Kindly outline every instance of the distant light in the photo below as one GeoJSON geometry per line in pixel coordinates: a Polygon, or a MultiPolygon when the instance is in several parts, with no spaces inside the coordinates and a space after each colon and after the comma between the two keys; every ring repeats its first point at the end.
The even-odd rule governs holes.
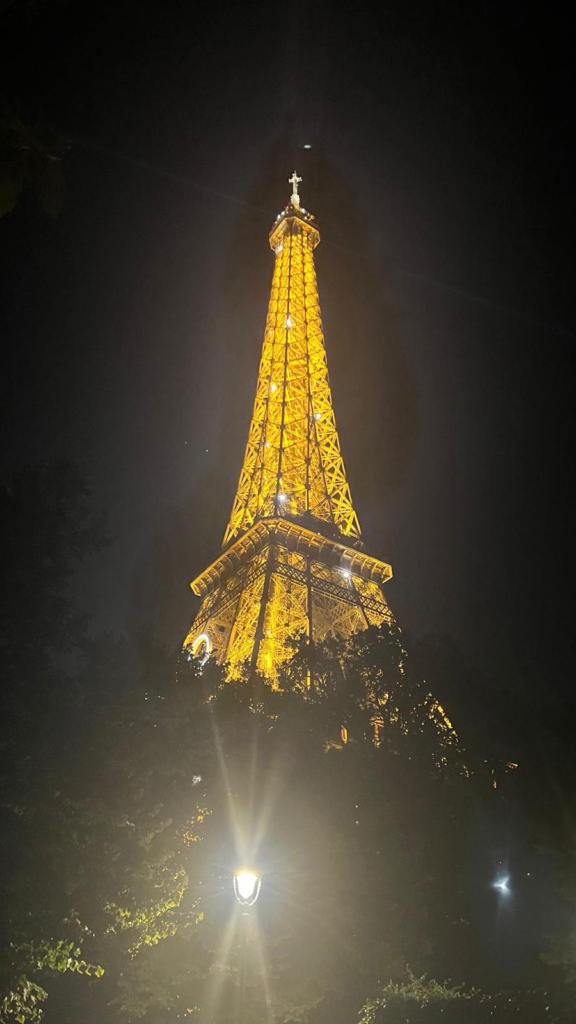
{"type": "Polygon", "coordinates": [[[287,495],[282,493],[283,494],[278,494],[278,499],[279,501],[283,501],[287,500],[287,495]]]}
{"type": "Polygon", "coordinates": [[[275,249],[275,251],[277,254],[283,251],[283,245],[278,245],[275,249]]]}
{"type": "Polygon", "coordinates": [[[509,877],[499,879],[493,883],[493,887],[498,890],[503,894],[509,894],[510,890],[508,885],[509,877]]]}
{"type": "Polygon", "coordinates": [[[322,415],[321,413],[316,413],[314,414],[314,418],[317,422],[318,421],[321,419],[322,415]]]}
{"type": "Polygon", "coordinates": [[[313,146],[309,143],[305,143],[302,148],[306,150],[310,150],[312,147],[313,146]]]}
{"type": "Polygon", "coordinates": [[[341,570],[343,576],[347,579],[351,579],[351,572],[348,570],[341,570]]]}
{"type": "Polygon", "coordinates": [[[277,385],[275,384],[271,384],[270,391],[272,392],[276,392],[277,388],[277,385]]]}
{"type": "Polygon", "coordinates": [[[293,326],[293,322],[289,315],[286,320],[286,326],[287,328],[291,328],[293,326]]]}

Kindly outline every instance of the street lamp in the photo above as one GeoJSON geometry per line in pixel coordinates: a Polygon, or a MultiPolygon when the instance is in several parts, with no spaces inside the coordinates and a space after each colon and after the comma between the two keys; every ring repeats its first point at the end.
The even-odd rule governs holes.
{"type": "Polygon", "coordinates": [[[261,887],[261,877],[258,871],[243,868],[236,871],[233,878],[235,896],[239,904],[243,907],[242,916],[244,923],[242,929],[242,938],[240,972],[240,985],[238,1019],[239,1024],[244,1024],[245,1019],[246,981],[246,958],[247,932],[250,915],[248,908],[252,906],[258,898],[261,887]]]}
{"type": "Polygon", "coordinates": [[[256,901],[259,895],[261,887],[261,876],[257,871],[245,869],[242,869],[235,872],[234,877],[234,890],[236,898],[241,905],[251,907],[256,901]]]}

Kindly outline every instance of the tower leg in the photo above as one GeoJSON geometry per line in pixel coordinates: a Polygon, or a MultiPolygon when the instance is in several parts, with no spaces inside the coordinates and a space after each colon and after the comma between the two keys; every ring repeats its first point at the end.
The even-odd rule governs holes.
{"type": "Polygon", "coordinates": [[[274,545],[272,541],[270,543],[266,567],[264,584],[259,612],[250,665],[250,679],[253,676],[257,666],[261,643],[263,637],[266,612],[267,608],[272,571],[274,559],[274,545]]]}

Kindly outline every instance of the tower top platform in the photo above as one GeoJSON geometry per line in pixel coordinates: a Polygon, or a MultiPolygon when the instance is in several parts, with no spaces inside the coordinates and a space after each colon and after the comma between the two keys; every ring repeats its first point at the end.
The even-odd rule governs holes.
{"type": "Polygon", "coordinates": [[[270,247],[275,251],[290,228],[290,223],[295,222],[300,225],[300,229],[307,232],[313,239],[313,249],[320,243],[320,232],[318,222],[313,214],[299,206],[289,203],[278,215],[270,230],[269,237],[270,247]]]}

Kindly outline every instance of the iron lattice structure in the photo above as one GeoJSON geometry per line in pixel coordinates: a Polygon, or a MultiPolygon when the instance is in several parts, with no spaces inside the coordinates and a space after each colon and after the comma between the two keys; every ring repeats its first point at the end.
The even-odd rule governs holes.
{"type": "Polygon", "coordinates": [[[315,218],[300,206],[296,180],[292,201],[278,216],[269,236],[275,262],[252,420],[238,486],[220,557],[190,584],[193,591],[203,601],[183,647],[197,656],[214,655],[219,663],[226,663],[231,679],[254,667],[273,680],[278,666],[293,652],[288,640],[301,634],[315,641],[346,638],[368,626],[393,620],[381,587],[393,575],[390,566],[363,553],[359,521],[353,506],[343,461],[332,402],[313,253],[321,238],[315,218]]]}
{"type": "Polygon", "coordinates": [[[225,545],[251,527],[258,519],[281,515],[301,516],[306,513],[336,527],[345,538],[360,538],[359,522],[353,507],[341,452],[332,402],[314,262],[314,250],[321,238],[312,216],[288,206],[269,237],[276,256],[253,414],[237,492],[224,541],[225,545]]]}

